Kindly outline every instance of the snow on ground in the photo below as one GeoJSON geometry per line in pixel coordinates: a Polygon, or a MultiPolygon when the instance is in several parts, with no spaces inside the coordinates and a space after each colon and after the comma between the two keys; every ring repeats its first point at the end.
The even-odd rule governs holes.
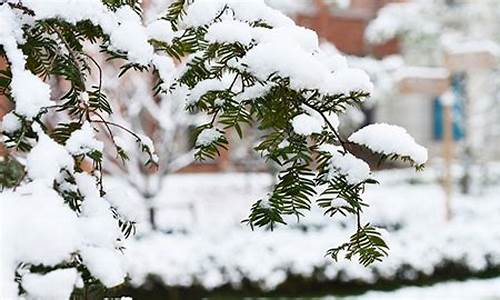
{"type": "Polygon", "coordinates": [[[450,223],[445,222],[443,195],[439,186],[428,181],[434,176],[432,172],[417,174],[411,171],[392,171],[374,174],[382,185],[370,187],[364,197],[371,206],[366,211],[363,221],[387,228],[390,255],[381,263],[365,268],[355,262],[344,260],[334,263],[324,256],[326,250],[343,242],[353,231],[353,221],[336,216],[333,220],[323,216],[320,210],[316,209],[299,223],[290,218],[289,227],[282,227],[272,232],[261,230],[252,231],[240,221],[247,216],[251,204],[265,194],[271,183],[271,177],[264,174],[175,175],[168,178],[161,198],[156,201],[160,211],[158,218],[162,229],[175,232],[171,234],[148,232],[139,222],[139,233],[134,240],[129,241],[126,257],[132,284],[139,285],[144,283],[148,274],[156,275],[169,285],[190,285],[197,282],[209,289],[226,283],[239,284],[244,277],[258,284],[265,289],[271,289],[287,279],[287,273],[299,274],[309,277],[320,276],[314,269],[320,269],[323,279],[347,281],[358,280],[370,283],[381,277],[391,279],[397,275],[411,280],[419,273],[430,274],[446,260],[463,264],[473,271],[485,270],[488,263],[500,265],[500,202],[498,198],[499,186],[480,196],[457,196],[452,205],[454,217],[450,223]]]}
{"type": "MultiPolygon", "coordinates": [[[[500,299],[500,281],[499,277],[494,279],[481,280],[453,281],[426,287],[408,287],[389,292],[370,292],[356,297],[342,298],[345,300],[375,300],[379,299],[390,300],[433,300],[437,299],[444,300],[469,300],[473,299],[480,300],[496,300],[500,299]]],[[[327,297],[322,300],[332,300],[337,298],[331,297],[327,297]]]]}

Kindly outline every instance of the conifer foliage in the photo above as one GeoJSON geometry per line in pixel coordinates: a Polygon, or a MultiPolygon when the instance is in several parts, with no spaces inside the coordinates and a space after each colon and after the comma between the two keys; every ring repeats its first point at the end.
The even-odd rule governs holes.
{"type": "MultiPolygon", "coordinates": [[[[156,93],[184,93],[187,110],[207,114],[209,121],[197,128],[196,159],[214,158],[228,143],[224,132],[234,129],[242,138],[244,126],[256,126],[262,134],[260,142],[255,148],[264,158],[275,162],[282,167],[277,183],[267,197],[255,202],[245,223],[253,227],[274,227],[285,222],[287,214],[300,219],[316,201],[329,217],[347,216],[358,220],[352,237],[339,247],[327,251],[335,260],[343,250],[347,258],[357,256],[362,264],[367,265],[386,256],[388,248],[375,227],[360,222],[364,204],[361,195],[366,185],[374,183],[368,165],[349,153],[349,141],[342,139],[338,131],[338,117],[347,107],[359,104],[369,96],[372,86],[364,71],[347,67],[344,57],[323,55],[318,46],[318,38],[314,32],[295,25],[291,19],[255,0],[173,0],[167,11],[148,24],[143,23],[140,0],[65,0],[61,1],[5,0],[0,2],[0,55],[8,61],[8,68],[0,74],[0,91],[16,108],[2,119],[3,142],[25,170],[20,180],[8,179],[15,189],[6,188],[0,195],[0,226],[3,252],[0,275],[0,298],[12,298],[19,294],[42,299],[69,298],[72,293],[85,292],[96,286],[112,287],[121,284],[127,275],[122,263],[123,240],[133,233],[135,224],[127,219],[127,214],[108,194],[102,180],[103,146],[100,136],[107,135],[113,142],[117,157],[127,163],[128,154],[113,137],[117,131],[125,132],[135,139],[138,147],[145,155],[144,164],[158,164],[152,141],[111,120],[112,108],[102,86],[101,66],[86,48],[92,44],[98,45],[107,59],[122,63],[120,75],[130,72],[151,72],[157,76],[156,93]],[[65,81],[63,96],[54,97],[49,82],[65,81]],[[48,115],[60,121],[54,127],[48,121],[48,115]],[[97,73],[98,82],[94,83],[89,79],[92,72],[97,73]],[[91,162],[90,172],[84,165],[91,162]]],[[[411,150],[398,153],[398,141],[392,141],[389,149],[380,144],[372,148],[392,158],[402,157],[419,168],[425,160],[421,155],[415,160],[411,150]]],[[[369,140],[361,130],[355,137],[370,149],[369,140]]],[[[416,146],[412,138],[405,136],[403,150],[416,146]]]]}

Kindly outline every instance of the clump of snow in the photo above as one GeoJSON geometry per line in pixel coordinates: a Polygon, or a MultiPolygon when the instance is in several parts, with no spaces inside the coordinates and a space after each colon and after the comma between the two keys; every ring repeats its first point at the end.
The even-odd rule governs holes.
{"type": "Polygon", "coordinates": [[[262,43],[268,43],[277,42],[289,44],[295,44],[299,46],[304,50],[313,54],[319,50],[319,41],[318,36],[316,32],[310,29],[300,26],[293,26],[279,27],[270,29],[264,28],[258,28],[254,29],[257,40],[262,43]]]}
{"type": "Polygon", "coordinates": [[[86,154],[93,151],[103,152],[103,143],[95,139],[94,134],[94,130],[90,124],[86,122],[82,125],[81,129],[74,131],[66,142],[66,148],[71,155],[77,155],[86,154]]]}
{"type": "Polygon", "coordinates": [[[329,69],[333,71],[348,68],[348,63],[346,57],[341,55],[340,51],[332,44],[324,41],[320,45],[320,51],[316,54],[321,61],[328,66],[329,69]]]}
{"type": "Polygon", "coordinates": [[[213,43],[231,43],[238,42],[242,44],[246,45],[250,44],[253,38],[252,35],[252,31],[253,29],[248,23],[234,20],[227,19],[220,22],[216,22],[209,27],[205,36],[206,40],[213,43]]]}
{"type": "Polygon", "coordinates": [[[83,261],[93,276],[99,279],[105,286],[110,287],[116,286],[123,283],[126,273],[123,262],[123,257],[118,255],[117,254],[115,249],[109,249],[97,247],[86,247],[81,250],[81,254],[83,261]]]}
{"type": "Polygon", "coordinates": [[[266,209],[271,209],[272,207],[272,206],[269,200],[267,199],[262,199],[261,201],[260,199],[259,205],[261,208],[266,209]]]}
{"type": "Polygon", "coordinates": [[[330,163],[330,167],[329,176],[331,180],[339,175],[337,174],[344,176],[349,184],[354,185],[358,184],[366,180],[370,177],[370,169],[367,163],[362,160],[357,158],[349,153],[343,154],[337,153],[332,156],[330,163]]]}
{"type": "Polygon", "coordinates": [[[262,43],[249,50],[242,60],[242,64],[246,65],[249,71],[261,80],[266,80],[270,75],[275,73],[285,78],[290,78],[290,86],[294,89],[300,89],[308,87],[319,88],[323,83],[329,72],[324,65],[319,62],[314,56],[303,49],[295,43],[286,43],[278,40],[273,42],[262,43]]]}
{"type": "Polygon", "coordinates": [[[382,123],[380,124],[371,124],[355,132],[349,137],[349,141],[361,145],[365,146],[374,152],[389,155],[396,154],[402,157],[408,157],[414,161],[418,165],[424,164],[428,158],[427,150],[422,146],[416,143],[413,137],[410,136],[404,128],[398,126],[382,123]]]}
{"type": "Polygon", "coordinates": [[[152,22],[147,26],[147,31],[149,38],[153,39],[170,44],[171,44],[172,40],[175,36],[175,35],[172,29],[170,22],[167,21],[163,19],[159,19],[152,22]]]}
{"type": "Polygon", "coordinates": [[[85,197],[81,207],[82,215],[79,219],[81,226],[80,228],[83,241],[83,245],[80,251],[84,264],[87,266],[92,275],[99,279],[105,286],[112,287],[122,283],[126,274],[120,264],[122,259],[120,254],[115,248],[117,245],[117,241],[122,235],[120,230],[117,225],[117,220],[115,220],[111,211],[109,202],[99,196],[99,192],[96,186],[95,179],[90,175],[83,173],[75,174],[75,179],[79,189],[85,197]]]}
{"type": "Polygon", "coordinates": [[[290,142],[286,139],[285,139],[278,144],[278,148],[282,149],[287,148],[290,144],[290,142]]]}
{"type": "Polygon", "coordinates": [[[265,85],[255,84],[255,85],[245,88],[245,90],[234,97],[234,100],[239,102],[251,99],[253,99],[265,96],[270,90],[271,89],[271,85],[265,85]]]}
{"type": "MultiPolygon", "coordinates": [[[[91,20],[96,24],[100,25],[104,32],[110,36],[111,46],[113,49],[126,52],[129,59],[137,63],[145,65],[151,62],[154,50],[148,42],[149,37],[159,37],[161,24],[152,25],[149,31],[142,23],[140,17],[127,5],[122,6],[114,12],[110,11],[100,0],[67,0],[63,3],[57,0],[51,0],[42,2],[35,0],[22,1],[24,5],[34,11],[36,20],[57,17],[61,18],[71,23],[75,23],[85,20],[91,20]]],[[[166,26],[164,30],[161,34],[161,38],[165,38],[168,34],[169,30],[166,26]]]]}
{"type": "MultiPolygon", "coordinates": [[[[324,59],[320,56],[314,54],[310,49],[317,41],[314,43],[307,33],[303,35],[306,42],[301,43],[284,38],[277,38],[272,41],[268,41],[261,43],[249,50],[240,63],[245,66],[244,70],[247,70],[262,80],[267,80],[271,75],[275,74],[285,78],[289,78],[291,88],[299,90],[306,88],[316,88],[324,93],[333,95],[340,94],[347,94],[350,92],[362,92],[369,93],[373,90],[373,85],[365,71],[357,69],[339,67],[332,74],[331,70],[332,66],[324,63],[324,59]]],[[[318,48],[317,44],[313,47],[318,48]]]]}
{"type": "Polygon", "coordinates": [[[196,146],[208,146],[219,139],[223,136],[223,134],[215,128],[209,128],[202,130],[198,136],[196,142],[196,146]]]}
{"type": "Polygon", "coordinates": [[[1,130],[6,132],[8,133],[12,133],[20,129],[22,125],[19,119],[14,113],[11,112],[4,115],[1,121],[1,130]]]}
{"type": "Polygon", "coordinates": [[[160,77],[164,83],[167,87],[171,85],[176,74],[176,68],[172,58],[167,56],[161,55],[156,55],[156,53],[153,57],[152,61],[154,65],[158,71],[160,77]]]}
{"type": "MultiPolygon", "coordinates": [[[[16,299],[18,290],[17,285],[14,281],[15,270],[20,263],[29,263],[36,265],[54,266],[70,258],[71,254],[77,251],[81,243],[81,237],[79,233],[78,219],[75,213],[65,204],[63,199],[51,188],[39,182],[34,182],[20,187],[15,191],[5,191],[0,193],[0,241],[2,246],[0,250],[0,299],[16,299]]],[[[48,157],[43,158],[51,163],[56,161],[48,157]]],[[[53,288],[52,292],[58,295],[59,286],[57,289],[53,288]]],[[[61,292],[66,287],[60,286],[61,292]]]]}
{"type": "MultiPolygon", "coordinates": [[[[128,58],[140,64],[146,65],[151,61],[154,51],[152,46],[148,42],[148,34],[145,27],[140,23],[140,19],[132,17],[127,17],[128,22],[123,22],[110,34],[110,39],[112,46],[119,50],[126,50],[128,58]]],[[[119,13],[124,11],[129,15],[136,15],[129,6],[123,6],[116,12],[119,13]]]]}
{"type": "Polygon", "coordinates": [[[264,0],[270,6],[290,16],[294,16],[298,14],[309,15],[313,14],[316,10],[314,4],[312,0],[296,0],[292,1],[286,0],[264,0]]]}
{"type": "MultiPolygon", "coordinates": [[[[148,136],[142,134],[138,134],[140,141],[141,145],[146,147],[151,155],[151,157],[150,157],[153,161],[154,163],[158,163],[159,159],[158,154],[157,156],[156,151],[154,143],[148,136]]],[[[147,153],[143,153],[143,154],[145,157],[147,153]]],[[[149,156],[146,158],[149,159],[149,156]]]]}
{"type": "Polygon", "coordinates": [[[271,8],[265,4],[263,0],[197,0],[188,7],[186,11],[186,14],[182,21],[182,25],[185,27],[197,27],[211,24],[216,17],[221,13],[223,9],[227,6],[232,10],[234,18],[237,20],[249,22],[263,21],[274,27],[294,25],[293,21],[280,12],[271,8]]]}
{"type": "Polygon", "coordinates": [[[338,154],[343,150],[342,147],[331,144],[321,144],[323,145],[319,146],[318,151],[328,153],[332,155],[336,155],[338,154]]]}
{"type": "Polygon", "coordinates": [[[367,73],[361,69],[349,68],[341,68],[334,72],[325,84],[323,88],[324,91],[329,94],[348,94],[351,92],[360,92],[371,93],[373,90],[373,86],[367,73]]]}
{"type": "Polygon", "coordinates": [[[323,129],[323,121],[316,117],[304,113],[294,117],[291,122],[293,129],[296,133],[301,135],[308,136],[314,133],[321,133],[323,129]]]}
{"type": "Polygon", "coordinates": [[[142,199],[140,199],[138,195],[132,195],[128,190],[124,190],[122,186],[111,186],[107,185],[107,190],[105,198],[112,206],[116,208],[119,214],[123,216],[128,220],[133,221],[139,220],[142,216],[141,211],[143,204],[141,203],[142,199]]]}
{"type": "Polygon", "coordinates": [[[56,178],[58,177],[61,170],[62,169],[72,170],[74,163],[73,159],[62,145],[58,144],[39,129],[38,132],[39,138],[38,142],[27,155],[26,166],[28,176],[33,180],[38,180],[44,182],[47,186],[51,186],[56,178]]]}
{"type": "Polygon", "coordinates": [[[39,78],[28,71],[13,71],[12,82],[11,81],[12,95],[16,101],[15,110],[17,113],[28,118],[33,118],[38,114],[43,107],[49,106],[53,103],[50,100],[50,87],[39,78]]]}
{"type": "Polygon", "coordinates": [[[43,275],[37,274],[27,274],[22,277],[22,283],[23,289],[25,289],[30,299],[47,300],[66,300],[70,298],[72,292],[78,277],[77,270],[73,268],[69,269],[64,269],[52,271],[43,275]]]}
{"type": "Polygon", "coordinates": [[[427,22],[418,17],[423,7],[417,3],[410,3],[389,3],[379,10],[376,18],[372,21],[370,23],[365,32],[365,36],[367,40],[373,43],[382,43],[396,37],[400,34],[410,29],[415,28],[418,30],[429,32],[434,32],[437,28],[432,24],[427,22]]]}
{"type": "Polygon", "coordinates": [[[203,80],[197,83],[195,87],[191,89],[188,96],[186,101],[188,106],[196,104],[200,99],[205,94],[210,91],[219,91],[227,89],[230,85],[232,81],[228,75],[222,77],[222,79],[209,79],[203,80]]]}

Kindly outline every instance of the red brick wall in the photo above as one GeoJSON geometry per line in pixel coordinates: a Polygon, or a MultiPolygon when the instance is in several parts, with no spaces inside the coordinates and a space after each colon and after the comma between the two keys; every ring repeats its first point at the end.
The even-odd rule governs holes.
{"type": "Polygon", "coordinates": [[[315,4],[317,9],[316,15],[306,16],[299,16],[296,21],[303,26],[310,28],[316,31],[321,38],[325,39],[334,44],[341,51],[348,54],[362,56],[370,54],[380,57],[399,52],[397,41],[391,41],[385,44],[373,46],[368,44],[364,39],[364,32],[369,21],[375,17],[378,10],[386,4],[392,2],[401,2],[405,0],[351,0],[350,7],[344,10],[340,10],[328,7],[320,0],[316,0],[315,4]]]}
{"type": "MultiPolygon", "coordinates": [[[[7,112],[11,110],[11,108],[10,104],[6,98],[2,96],[0,96],[0,120],[7,112]]],[[[0,70],[5,70],[6,68],[6,62],[3,57],[0,56],[0,70]]],[[[0,156],[2,156],[6,154],[5,151],[5,149],[1,143],[0,144],[0,156]]]]}

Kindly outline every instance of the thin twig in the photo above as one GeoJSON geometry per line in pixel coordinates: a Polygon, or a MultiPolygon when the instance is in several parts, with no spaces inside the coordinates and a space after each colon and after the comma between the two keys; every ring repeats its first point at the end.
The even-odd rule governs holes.
{"type": "Polygon", "coordinates": [[[346,145],[348,143],[342,139],[340,135],[335,128],[328,119],[322,112],[312,105],[306,102],[303,104],[312,109],[320,114],[330,129],[334,134],[343,148],[346,154],[347,153],[349,152],[346,145]]]}

